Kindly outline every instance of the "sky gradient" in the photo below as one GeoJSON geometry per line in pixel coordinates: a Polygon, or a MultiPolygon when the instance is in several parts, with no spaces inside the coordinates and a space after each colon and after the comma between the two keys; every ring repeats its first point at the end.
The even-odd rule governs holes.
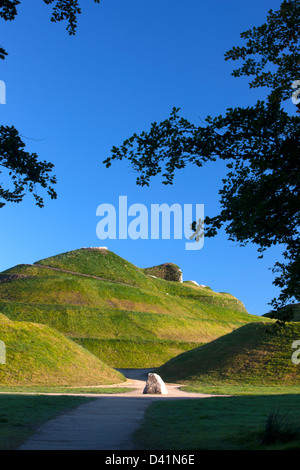
{"type": "Polygon", "coordinates": [[[52,201],[46,196],[44,209],[37,208],[29,194],[21,204],[8,204],[0,211],[0,235],[1,246],[0,272],[21,263],[31,263],[62,252],[89,246],[104,246],[139,267],[147,267],[167,262],[177,263],[183,271],[183,280],[194,280],[219,292],[229,292],[241,300],[250,313],[260,315],[270,310],[269,301],[280,293],[272,284],[274,277],[270,269],[283,251],[279,246],[269,250],[263,260],[258,260],[257,246],[240,247],[229,241],[223,230],[213,239],[205,239],[203,248],[198,251],[185,251],[185,240],[99,240],[96,234],[98,206],[105,203],[118,207],[119,196],[127,196],[128,205],[139,203],[150,209],[151,204],[204,204],[205,215],[214,216],[220,209],[218,192],[226,173],[224,162],[215,162],[202,169],[190,167],[177,173],[172,186],[163,186],[160,177],[156,177],[146,189],[136,186],[136,177],[126,161],[115,163],[108,170],[101,162],[109,156],[112,146],[118,146],[134,133],[149,129],[151,122],[166,119],[174,106],[181,108],[181,114],[195,124],[202,123],[207,115],[223,115],[228,107],[252,105],[266,96],[266,90],[250,90],[246,79],[232,77],[231,72],[238,64],[224,60],[225,51],[243,43],[239,33],[265,22],[267,13],[271,8],[278,9],[281,2],[276,0],[254,0],[250,2],[236,0],[188,1],[170,0],[104,0],[99,6],[88,0],[81,1],[83,12],[79,17],[76,37],[70,37],[65,30],[66,23],[50,23],[51,9],[40,0],[22,1],[16,21],[1,23],[1,45],[10,55],[0,63],[0,79],[6,83],[6,105],[0,105],[1,124],[15,126],[23,137],[27,150],[38,154],[40,159],[54,163],[57,179],[58,200],[52,201]]]}

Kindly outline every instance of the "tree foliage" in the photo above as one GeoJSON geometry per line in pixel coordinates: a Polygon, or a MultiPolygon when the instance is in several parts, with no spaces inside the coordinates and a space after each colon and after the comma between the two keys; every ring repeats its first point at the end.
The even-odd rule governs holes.
{"type": "Polygon", "coordinates": [[[201,167],[208,161],[226,160],[228,171],[220,191],[221,212],[215,216],[205,218],[205,236],[214,237],[223,225],[229,238],[243,246],[250,242],[257,244],[260,255],[269,247],[280,244],[284,247],[283,262],[277,262],[273,269],[278,275],[273,283],[282,289],[279,297],[271,302],[275,310],[287,302],[300,299],[300,252],[299,229],[300,205],[300,150],[299,139],[300,131],[299,103],[290,114],[285,108],[285,101],[291,99],[293,82],[300,78],[300,53],[299,46],[300,0],[284,0],[278,11],[269,11],[266,23],[242,33],[241,37],[246,43],[241,47],[234,47],[225,54],[225,60],[242,60],[242,65],[231,73],[234,77],[251,76],[250,87],[267,87],[268,91],[265,101],[259,101],[253,106],[226,109],[225,116],[207,117],[203,126],[196,126],[179,115],[180,108],[173,108],[169,118],[159,123],[152,123],[149,131],[127,138],[120,147],[113,146],[110,156],[103,162],[108,168],[116,160],[127,159],[138,174],[137,185],[149,185],[151,177],[162,174],[164,184],[173,184],[175,172],[191,164],[201,167]]]}
{"type": "Polygon", "coordinates": [[[18,203],[22,201],[27,190],[33,194],[37,206],[44,207],[43,198],[37,192],[36,186],[38,185],[43,188],[46,188],[48,193],[52,199],[57,198],[53,186],[56,182],[56,177],[50,175],[54,165],[45,161],[43,162],[38,161],[38,156],[33,153],[29,153],[24,150],[25,145],[21,139],[17,130],[12,126],[0,126],[0,166],[6,169],[11,180],[12,189],[0,187],[0,209],[6,204],[1,200],[18,203]]]}
{"type": "MultiPolygon", "coordinates": [[[[56,183],[56,177],[52,175],[53,164],[45,161],[40,163],[36,154],[24,151],[25,145],[21,138],[19,133],[14,126],[2,126],[0,128],[0,172],[9,182],[5,188],[0,184],[0,208],[4,206],[6,202],[13,202],[18,203],[22,201],[26,193],[29,192],[33,194],[37,206],[44,207],[43,197],[38,194],[38,187],[46,190],[48,194],[52,199],[56,199],[57,195],[53,187],[56,183]]],[[[78,0],[42,0],[47,5],[53,5],[51,20],[53,22],[67,21],[67,30],[70,35],[75,35],[77,26],[77,18],[81,11],[78,0]]],[[[16,18],[21,0],[0,0],[0,18],[6,21],[12,21],[16,18]]],[[[0,46],[0,59],[5,59],[8,54],[4,48],[0,46]]],[[[101,0],[94,0],[94,2],[99,4],[101,0]]]]}
{"type": "MultiPolygon", "coordinates": [[[[47,5],[53,5],[52,15],[50,19],[53,22],[67,21],[67,30],[70,35],[74,35],[76,33],[77,25],[77,18],[82,12],[78,0],[41,0],[47,5]]],[[[21,4],[22,0],[0,0],[0,17],[7,21],[11,21],[15,19],[18,13],[17,7],[21,4]]],[[[92,0],[98,4],[102,1],[100,0],[92,0]]]]}
{"type": "Polygon", "coordinates": [[[299,47],[300,13],[299,0],[287,0],[282,2],[280,9],[277,11],[270,10],[267,18],[267,22],[260,26],[251,29],[240,34],[241,38],[247,42],[243,47],[234,47],[225,54],[225,60],[243,60],[244,62],[241,67],[233,71],[232,76],[237,77],[246,76],[254,78],[249,82],[250,88],[263,87],[268,87],[270,90],[269,100],[273,100],[290,99],[290,93],[291,83],[295,80],[299,78],[299,47]]]}

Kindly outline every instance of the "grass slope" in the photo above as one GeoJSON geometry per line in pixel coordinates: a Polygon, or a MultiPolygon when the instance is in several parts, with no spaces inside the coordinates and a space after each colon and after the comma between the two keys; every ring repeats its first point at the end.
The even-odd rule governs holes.
{"type": "Polygon", "coordinates": [[[45,325],[39,325],[35,323],[7,321],[0,316],[0,338],[5,344],[5,364],[0,364],[0,386],[35,385],[61,385],[76,386],[105,385],[119,383],[125,380],[124,376],[105,364],[86,350],[67,338],[62,334],[45,325]]]}
{"type": "Polygon", "coordinates": [[[213,292],[210,288],[197,286],[192,283],[174,282],[156,278],[110,251],[98,249],[79,249],[41,260],[33,265],[19,265],[0,274],[0,311],[13,321],[25,321],[49,325],[88,349],[112,367],[153,367],[161,365],[175,355],[201,344],[206,343],[250,322],[257,321],[261,318],[249,315],[241,302],[230,294],[213,292]]]}
{"type": "Polygon", "coordinates": [[[270,333],[270,325],[262,322],[245,325],[230,333],[211,342],[173,358],[157,370],[164,380],[171,382],[202,384],[238,384],[269,385],[300,386],[300,365],[292,363],[292,355],[295,351],[292,347],[292,343],[300,338],[300,323],[288,323],[286,327],[279,329],[277,333],[270,333]]]}

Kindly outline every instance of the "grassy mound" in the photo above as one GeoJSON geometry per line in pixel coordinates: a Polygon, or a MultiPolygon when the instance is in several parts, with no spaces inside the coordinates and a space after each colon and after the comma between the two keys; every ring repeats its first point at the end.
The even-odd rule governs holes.
{"type": "Polygon", "coordinates": [[[263,322],[249,324],[211,342],[173,358],[157,370],[164,380],[170,382],[193,383],[215,383],[269,385],[300,385],[300,366],[292,363],[292,355],[295,351],[292,347],[292,343],[300,338],[300,325],[296,323],[289,323],[286,327],[275,331],[271,329],[269,324],[263,322]]]}
{"type": "Polygon", "coordinates": [[[52,257],[31,265],[19,265],[0,274],[0,311],[10,319],[16,321],[24,321],[49,325],[93,352],[103,361],[113,367],[153,367],[160,366],[172,357],[203,343],[211,341],[249,322],[261,321],[261,317],[249,315],[241,302],[230,294],[213,292],[210,288],[156,278],[111,252],[103,249],[80,249],[52,257]]]}
{"type": "Polygon", "coordinates": [[[84,248],[78,250],[74,250],[41,260],[35,263],[37,265],[45,266],[68,271],[72,273],[78,273],[101,278],[101,279],[138,286],[145,285],[147,280],[143,273],[143,271],[114,253],[106,249],[84,248]]]}
{"type": "Polygon", "coordinates": [[[62,334],[45,325],[40,325],[32,323],[7,321],[0,316],[0,338],[5,344],[5,364],[0,364],[0,386],[35,385],[63,385],[76,386],[105,385],[119,383],[125,380],[124,376],[111,368],[80,346],[67,338],[62,334]]]}
{"type": "Polygon", "coordinates": [[[176,356],[184,351],[197,347],[198,343],[180,341],[164,340],[147,340],[113,339],[106,340],[94,338],[89,339],[83,338],[77,338],[76,341],[91,352],[96,356],[105,358],[105,362],[110,365],[118,363],[118,368],[146,368],[155,366],[165,362],[176,356]]]}

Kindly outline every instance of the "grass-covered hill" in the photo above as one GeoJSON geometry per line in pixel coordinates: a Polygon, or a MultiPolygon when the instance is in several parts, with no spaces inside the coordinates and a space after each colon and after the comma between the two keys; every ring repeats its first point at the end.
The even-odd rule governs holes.
{"type": "Polygon", "coordinates": [[[300,323],[288,323],[285,328],[274,329],[269,323],[261,322],[246,325],[209,343],[182,354],[172,359],[156,370],[163,379],[170,382],[204,384],[263,385],[300,385],[300,366],[292,361],[292,355],[298,351],[292,348],[293,342],[300,339],[300,323]]]}
{"type": "Polygon", "coordinates": [[[19,265],[0,274],[0,311],[10,319],[18,322],[23,321],[48,325],[87,349],[112,367],[153,367],[160,366],[171,358],[200,344],[209,342],[247,323],[259,321],[260,317],[249,315],[241,302],[230,294],[213,292],[209,287],[203,287],[187,282],[176,282],[158,278],[106,249],[87,248],[72,251],[48,258],[31,265],[19,265]]]}
{"type": "Polygon", "coordinates": [[[125,377],[121,374],[105,364],[82,347],[67,338],[62,334],[46,325],[35,324],[30,322],[17,322],[7,319],[4,315],[0,315],[0,338],[5,344],[5,363],[0,365],[0,386],[7,386],[42,386],[58,385],[77,386],[105,385],[124,382],[125,377]]]}

